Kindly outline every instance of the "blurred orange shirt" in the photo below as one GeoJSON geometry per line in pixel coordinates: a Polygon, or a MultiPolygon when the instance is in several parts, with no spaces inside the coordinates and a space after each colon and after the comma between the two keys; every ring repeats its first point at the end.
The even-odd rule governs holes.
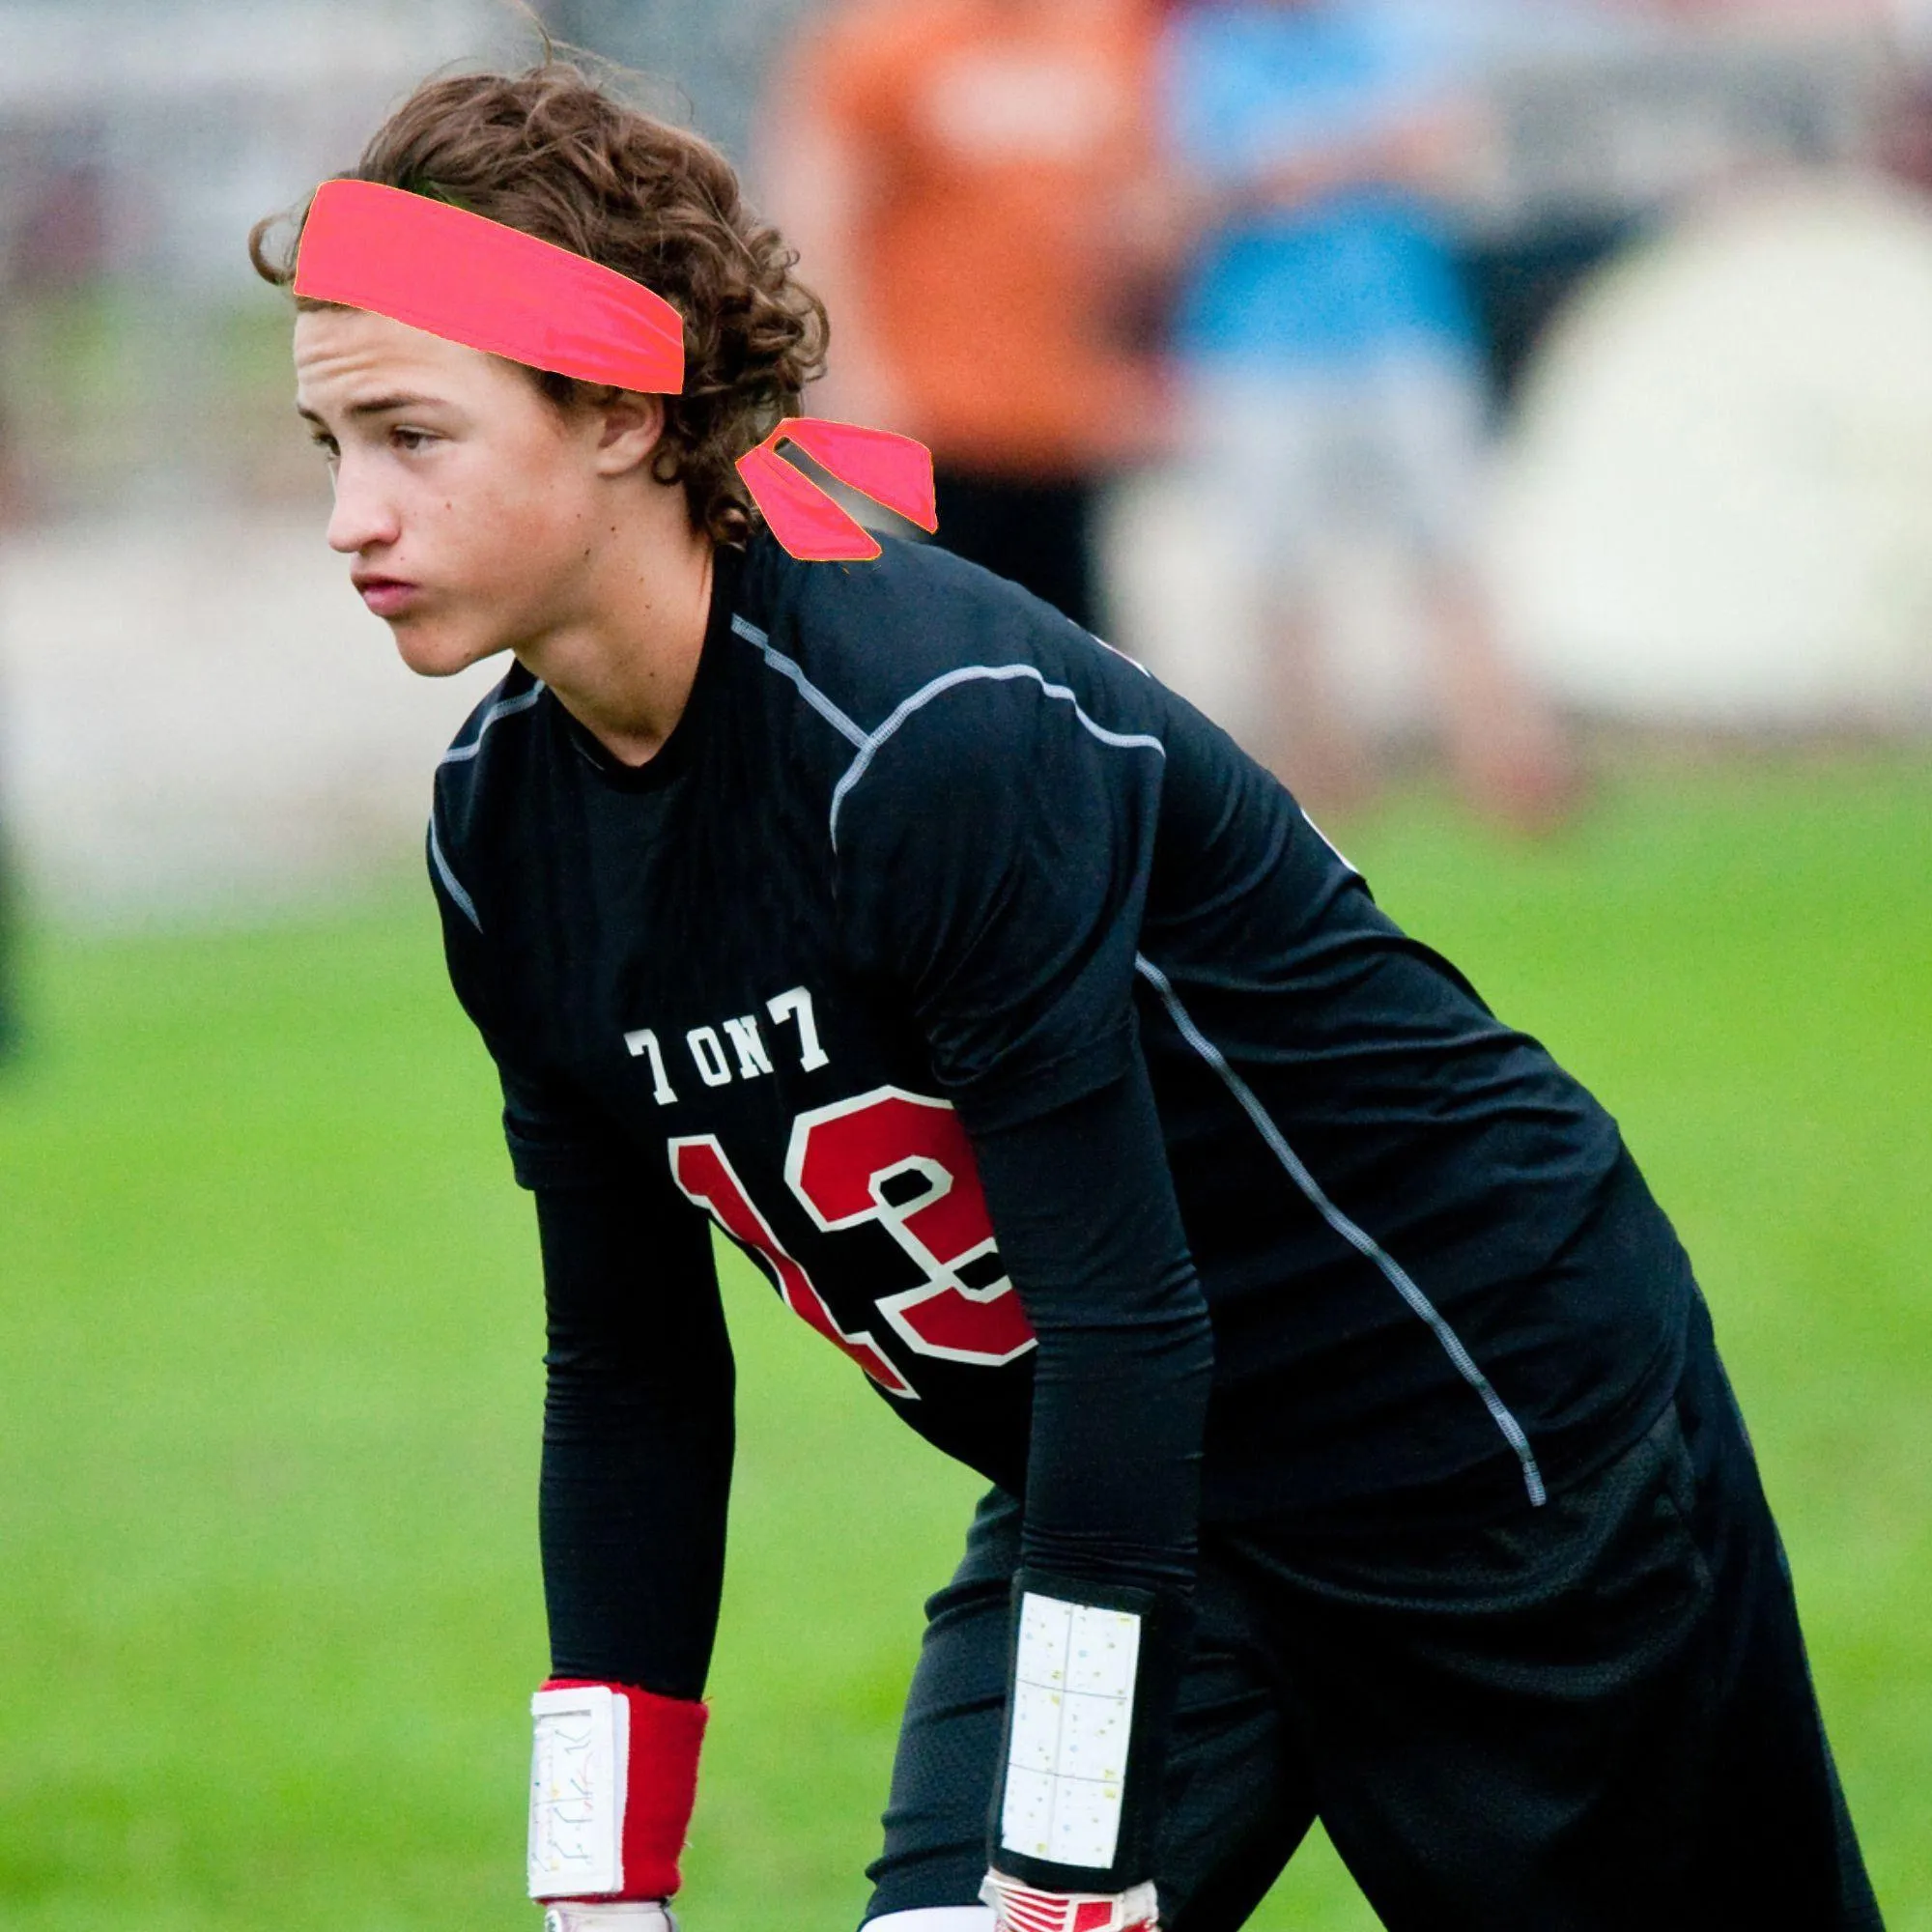
{"type": "Polygon", "coordinates": [[[914,4],[845,7],[807,43],[795,72],[799,108],[823,116],[859,154],[869,193],[848,241],[873,336],[915,414],[914,426],[943,466],[1040,476],[1079,475],[1151,446],[1160,405],[1156,359],[1128,341],[1128,277],[1119,235],[1122,197],[1151,156],[1148,102],[1154,22],[1153,0],[1057,7],[1049,0],[916,0],[914,4]]]}

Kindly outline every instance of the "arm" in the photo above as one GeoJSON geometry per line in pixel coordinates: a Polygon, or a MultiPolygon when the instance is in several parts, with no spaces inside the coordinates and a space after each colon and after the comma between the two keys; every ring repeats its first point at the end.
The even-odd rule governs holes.
{"type": "Polygon", "coordinates": [[[733,1446],[733,1364],[717,1290],[708,1226],[688,1209],[644,1233],[628,1196],[614,1189],[550,1189],[537,1192],[549,1334],[539,1519],[554,1677],[631,1684],[667,1697],[696,1701],[702,1694],[718,1615],[733,1446]]]}
{"type": "Polygon", "coordinates": [[[1450,198],[1467,185],[1488,128],[1472,100],[1445,100],[1415,104],[1388,123],[1334,144],[1264,163],[1252,181],[1230,189],[1233,210],[1249,214],[1306,204],[1350,188],[1374,185],[1403,188],[1429,198],[1450,198]]]}
{"type": "Polygon", "coordinates": [[[706,1713],[700,1699],[717,1619],[732,1447],[732,1370],[705,1221],[672,1192],[668,1176],[647,1174],[598,1113],[527,1050],[461,874],[462,853],[433,819],[430,855],[452,984],[498,1065],[506,1137],[518,1180],[536,1193],[550,1334],[539,1520],[554,1673],[534,1698],[528,1884],[532,1897],[557,1902],[548,1920],[567,1931],[598,1925],[662,1932],[656,1902],[675,1892],[706,1713]]]}
{"type": "Polygon", "coordinates": [[[1212,1329],[1182,1231],[1149,1077],[1137,1051],[1127,1070],[1099,1090],[1034,1118],[973,1135],[975,1152],[1002,1253],[1038,1341],[1022,1551],[1027,1568],[1121,1587],[1184,1594],[1193,1584],[1201,1443],[1212,1360],[1212,1329]]]}
{"type": "MultiPolygon", "coordinates": [[[[640,1218],[633,1193],[607,1185],[537,1189],[548,1316],[547,1381],[539,1516],[554,1673],[533,1704],[538,1730],[532,1782],[530,1893],[545,1900],[663,1900],[676,1891],[706,1713],[701,1698],[719,1613],[733,1444],[733,1366],[717,1290],[707,1224],[683,1207],[640,1218]],[[577,1829],[583,1769],[567,1747],[596,1720],[613,1722],[604,1800],[621,1805],[621,1827],[603,1836],[577,1829]]],[[[642,1908],[611,1925],[657,1923],[642,1908]]],[[[601,1922],[579,1912],[563,1924],[601,1922]]]]}
{"type": "Polygon", "coordinates": [[[1452,198],[1467,188],[1493,129],[1493,112],[1472,81],[1449,36],[1433,29],[1404,47],[1382,47],[1374,73],[1339,90],[1313,81],[1291,101],[1256,80],[1247,44],[1203,19],[1183,16],[1167,32],[1161,68],[1160,111],[1176,173],[1187,180],[1202,222],[1211,225],[1303,207],[1348,189],[1381,184],[1431,198],[1452,198]],[[1362,98],[1361,84],[1373,87],[1374,99],[1362,98]]]}
{"type": "Polygon", "coordinates": [[[1136,1050],[1127,1071],[1101,1089],[1039,1117],[975,1135],[976,1156],[1004,1258],[1038,1339],[1020,1570],[1015,1581],[1016,1684],[1009,1690],[1007,1758],[988,1848],[991,1870],[1051,1893],[1124,1894],[1151,1881],[1166,1738],[1191,1630],[1202,1442],[1212,1366],[1212,1326],[1186,1246],[1147,1071],[1136,1050]],[[1042,1618],[1033,1599],[1101,1606],[1138,1618],[1118,1813],[1096,1815],[1091,1833],[1069,1832],[1063,1803],[1051,1837],[1044,1828],[1043,1755],[1027,1720],[1028,1634],[1042,1618]]]}
{"type": "Polygon", "coordinates": [[[1209,1318],[1188,1255],[1133,1006],[1135,961],[1157,822],[1165,757],[1149,723],[1158,714],[1125,668],[1082,697],[1094,708],[1077,712],[1065,686],[1028,676],[974,679],[912,714],[848,794],[838,831],[841,898],[870,970],[895,981],[928,1045],[934,1073],[972,1138],[1002,1255],[1037,1337],[1005,1790],[995,1807],[991,1863],[1042,1891],[1121,1896],[1151,1877],[1166,1721],[1187,1646],[1198,1511],[1199,1463],[1211,1368],[1209,1318]],[[1070,1632],[1096,1634],[1122,1666],[1106,1694],[1103,1779],[1084,1823],[1064,1806],[1052,1830],[1041,1830],[1051,1781],[1081,1767],[1061,1757],[1058,1723],[1028,1686],[1050,1681],[1064,1662],[1070,1632]],[[1033,1659],[1058,1623],[1062,1664],[1033,1659]]]}

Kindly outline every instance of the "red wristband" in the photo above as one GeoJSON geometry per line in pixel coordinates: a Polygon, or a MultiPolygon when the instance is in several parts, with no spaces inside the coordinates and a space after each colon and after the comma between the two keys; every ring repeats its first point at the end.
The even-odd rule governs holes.
{"type": "MultiPolygon", "coordinates": [[[[698,1758],[709,1709],[704,1703],[660,1695],[637,1687],[605,1683],[628,1706],[628,1741],[617,1775],[624,1794],[621,1839],[622,1883],[618,1890],[586,1895],[616,1899],[665,1899],[675,1893],[680,1884],[679,1862],[695,1804],[698,1758]]],[[[541,1687],[545,1690],[582,1689],[600,1681],[552,1678],[541,1687]]]]}

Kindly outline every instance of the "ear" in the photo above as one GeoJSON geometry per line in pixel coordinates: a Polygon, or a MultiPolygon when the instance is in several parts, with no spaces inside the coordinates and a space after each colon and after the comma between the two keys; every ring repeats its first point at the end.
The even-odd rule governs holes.
{"type": "Polygon", "coordinates": [[[599,429],[592,462],[599,475],[618,476],[647,464],[663,435],[666,418],[664,397],[654,394],[621,391],[595,406],[599,429]]]}

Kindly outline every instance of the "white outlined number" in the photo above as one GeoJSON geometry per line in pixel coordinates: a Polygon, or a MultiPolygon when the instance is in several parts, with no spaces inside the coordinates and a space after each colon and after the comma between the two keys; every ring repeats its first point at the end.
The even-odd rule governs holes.
{"type": "Polygon", "coordinates": [[[705,1209],[730,1237],[764,1261],[786,1306],[853,1359],[886,1391],[904,1400],[918,1400],[916,1391],[867,1332],[849,1334],[841,1330],[804,1267],[784,1248],[752,1200],[716,1136],[706,1135],[670,1141],[669,1153],[672,1176],[684,1195],[705,1209]]]}
{"type": "Polygon", "coordinates": [[[795,1122],[786,1159],[786,1180],[820,1229],[830,1233],[878,1221],[927,1277],[923,1285],[880,1299],[878,1309],[908,1347],[923,1354],[962,1363],[998,1366],[1036,1347],[1035,1338],[1002,1261],[966,1133],[951,1104],[892,1087],[883,1088],[803,1115],[795,1122]]]}
{"type": "MultiPolygon", "coordinates": [[[[925,1277],[919,1286],[880,1297],[874,1305],[900,1340],[918,1354],[988,1368],[1009,1362],[1036,1347],[1036,1339],[1001,1259],[969,1142],[951,1104],[889,1086],[797,1117],[791,1133],[785,1166],[787,1183],[817,1228],[831,1234],[877,1222],[887,1230],[925,1277]]],[[[902,1400],[918,1400],[917,1392],[868,1330],[844,1331],[803,1265],[784,1247],[748,1192],[715,1134],[672,1139],[668,1148],[673,1179],[687,1198],[707,1210],[724,1234],[762,1262],[788,1307],[853,1359],[884,1389],[902,1400]]]]}

